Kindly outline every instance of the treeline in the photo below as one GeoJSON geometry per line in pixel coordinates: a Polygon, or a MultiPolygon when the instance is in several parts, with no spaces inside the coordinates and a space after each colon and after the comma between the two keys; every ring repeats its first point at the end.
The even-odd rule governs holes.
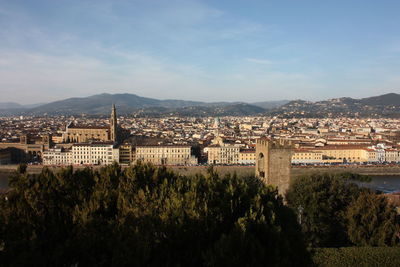
{"type": "Polygon", "coordinates": [[[400,266],[400,247],[342,247],[340,248],[315,248],[313,255],[313,261],[315,266],[324,267],[353,266],[356,267],[396,267],[400,266]]]}
{"type": "Polygon", "coordinates": [[[332,174],[315,174],[303,176],[293,181],[287,194],[287,199],[288,205],[298,216],[308,247],[333,247],[358,246],[394,246],[399,244],[400,230],[399,217],[394,206],[390,205],[387,200],[383,195],[378,195],[366,188],[360,188],[354,181],[365,181],[369,179],[367,176],[351,174],[352,173],[332,174]]]}
{"type": "MultiPolygon", "coordinates": [[[[94,170],[90,168],[74,170],[70,167],[54,172],[45,167],[40,174],[28,174],[23,164],[10,178],[11,191],[0,197],[0,261],[2,266],[310,266],[316,264],[329,266],[330,259],[339,262],[338,250],[324,250],[319,247],[372,246],[397,246],[399,239],[399,223],[397,213],[384,197],[359,187],[351,181],[367,178],[351,174],[329,175],[308,175],[294,180],[286,197],[285,203],[274,187],[266,185],[254,177],[238,177],[234,174],[222,177],[211,168],[206,175],[198,174],[193,177],[182,176],[164,167],[159,168],[146,164],[138,164],[123,170],[115,164],[94,170]]],[[[385,248],[377,250],[381,256],[385,248]]]]}
{"type": "Polygon", "coordinates": [[[96,170],[91,169],[75,170],[71,167],[54,172],[46,168],[38,175],[28,174],[24,166],[10,178],[10,186],[14,189],[0,200],[0,261],[3,266],[222,266],[226,265],[237,266],[305,266],[310,264],[310,259],[295,215],[282,201],[275,188],[265,185],[253,177],[239,178],[234,175],[221,177],[210,168],[208,174],[189,177],[181,176],[164,167],[158,168],[143,163],[123,170],[116,164],[96,170]]]}

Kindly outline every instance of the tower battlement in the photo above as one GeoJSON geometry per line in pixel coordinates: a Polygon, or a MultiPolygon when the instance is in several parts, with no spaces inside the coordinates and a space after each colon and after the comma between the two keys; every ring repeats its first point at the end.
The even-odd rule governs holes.
{"type": "Polygon", "coordinates": [[[283,195],[284,195],[289,187],[290,182],[291,170],[291,160],[293,144],[289,140],[279,139],[281,140],[270,139],[265,137],[261,137],[256,142],[256,166],[255,175],[261,179],[267,184],[274,185],[278,187],[278,192],[283,195]]]}
{"type": "Polygon", "coordinates": [[[266,137],[262,137],[256,140],[256,144],[257,144],[261,146],[266,146],[270,148],[268,149],[293,149],[293,146],[292,141],[284,139],[271,139],[266,137]]]}

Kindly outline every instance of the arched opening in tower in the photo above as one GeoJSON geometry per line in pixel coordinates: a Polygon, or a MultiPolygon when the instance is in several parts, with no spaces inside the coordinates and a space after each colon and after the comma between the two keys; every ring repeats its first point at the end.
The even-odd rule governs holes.
{"type": "Polygon", "coordinates": [[[258,166],[258,172],[260,177],[265,178],[265,159],[263,153],[259,153],[258,157],[257,161],[258,160],[257,164],[258,166]]]}

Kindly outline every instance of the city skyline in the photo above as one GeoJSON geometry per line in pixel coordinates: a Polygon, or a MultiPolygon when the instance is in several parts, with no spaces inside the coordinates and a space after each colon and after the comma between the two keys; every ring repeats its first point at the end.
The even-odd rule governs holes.
{"type": "Polygon", "coordinates": [[[242,101],[251,102],[288,99],[320,100],[345,96],[359,98],[399,91],[400,40],[397,33],[400,19],[397,15],[400,5],[395,1],[376,2],[372,1],[338,1],[334,3],[259,1],[246,2],[242,1],[167,1],[70,1],[66,2],[36,1],[31,3],[24,1],[0,1],[0,38],[0,90],[2,94],[2,102],[17,102],[23,104],[54,101],[71,97],[83,97],[101,93],[130,93],[158,99],[183,99],[199,101],[242,101]]]}

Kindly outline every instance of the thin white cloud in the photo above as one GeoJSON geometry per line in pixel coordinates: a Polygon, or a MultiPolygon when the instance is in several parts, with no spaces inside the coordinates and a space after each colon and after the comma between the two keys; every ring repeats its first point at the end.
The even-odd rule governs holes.
{"type": "MultiPolygon", "coordinates": [[[[250,57],[244,58],[239,49],[246,51],[260,48],[272,55],[285,54],[285,51],[296,51],[294,44],[278,44],[268,49],[264,42],[260,43],[258,38],[269,36],[266,32],[280,30],[275,28],[238,18],[198,1],[186,0],[162,1],[140,1],[148,11],[123,6],[128,5],[135,6],[138,1],[109,1],[84,1],[66,6],[70,13],[87,18],[88,25],[80,26],[88,31],[98,29],[97,22],[107,25],[101,34],[89,34],[93,38],[86,38],[79,29],[52,31],[50,27],[37,24],[30,14],[2,8],[10,22],[0,26],[0,91],[3,100],[27,103],[48,101],[77,96],[86,96],[104,92],[115,93],[128,92],[150,97],[200,100],[207,101],[256,101],[301,98],[310,99],[341,96],[345,88],[354,85],[353,92],[367,88],[363,93],[376,92],[379,85],[384,88],[400,86],[399,80],[395,77],[386,81],[369,81],[368,88],[358,81],[340,82],[340,77],[332,77],[327,81],[321,73],[310,73],[303,69],[296,69],[296,53],[293,61],[281,57],[278,62],[266,58],[250,57]],[[207,62],[202,65],[189,58],[198,50],[204,50],[200,55],[204,55],[207,62]],[[228,43],[235,44],[236,57],[225,51],[231,47],[228,43]],[[180,55],[183,60],[175,59],[175,53],[180,55]],[[214,64],[226,64],[218,69],[214,64]],[[266,70],[269,65],[273,65],[274,70],[266,70]],[[136,13],[127,15],[128,10],[136,13]],[[255,64],[242,64],[247,62],[255,64]]],[[[376,76],[362,73],[350,76],[360,79],[376,76]]]]}
{"type": "Polygon", "coordinates": [[[52,56],[36,53],[10,51],[10,52],[0,52],[0,86],[2,95],[15,101],[32,102],[40,102],[75,96],[84,96],[103,92],[116,93],[128,92],[155,97],[165,97],[178,96],[182,93],[186,93],[186,97],[190,97],[190,91],[200,89],[197,76],[201,75],[201,71],[191,66],[176,65],[141,54],[115,55],[121,57],[122,64],[112,64],[95,58],[78,56],[52,56]]]}
{"type": "Polygon", "coordinates": [[[119,59],[119,64],[111,63],[91,57],[75,56],[50,56],[45,54],[16,51],[0,52],[0,87],[2,95],[7,97],[7,100],[27,103],[49,101],[70,97],[91,95],[105,92],[112,93],[134,93],[145,96],[166,99],[164,98],[187,99],[210,101],[251,101],[286,98],[303,90],[302,94],[310,95],[315,87],[315,82],[307,76],[300,74],[291,74],[276,72],[268,72],[256,73],[245,69],[229,72],[223,75],[210,73],[197,66],[178,64],[165,59],[161,59],[138,53],[125,53],[108,50],[109,54],[119,59]]]}
{"type": "Polygon", "coordinates": [[[274,62],[270,60],[265,59],[253,58],[245,58],[245,61],[259,64],[273,64],[274,62]]]}
{"type": "MultiPolygon", "coordinates": [[[[53,33],[31,21],[29,15],[21,12],[20,17],[12,24],[23,26],[24,30],[17,32],[13,30],[8,44],[16,44],[17,48],[12,50],[8,47],[0,48],[0,92],[10,100],[27,103],[48,101],[77,96],[85,96],[103,92],[116,93],[128,92],[151,97],[208,100],[243,100],[243,97],[229,93],[240,89],[230,84],[231,76],[236,76],[236,71],[223,71],[218,75],[195,64],[183,64],[171,57],[152,54],[136,48],[122,49],[116,42],[105,45],[101,38],[94,40],[87,39],[75,32],[61,32],[53,33]],[[17,46],[28,42],[39,49],[29,49],[17,46]]],[[[205,40],[216,40],[239,39],[264,30],[263,26],[247,21],[233,21],[221,11],[207,6],[197,1],[178,1],[166,4],[160,1],[160,5],[151,12],[137,16],[123,16],[117,12],[123,12],[120,5],[119,9],[114,6],[115,2],[110,1],[100,2],[82,2],[80,8],[73,5],[69,7],[82,16],[95,17],[111,23],[116,32],[122,28],[123,32],[133,26],[140,28],[154,34],[156,39],[163,35],[169,40],[176,40],[179,44],[185,41],[196,44],[205,40]],[[216,26],[212,29],[205,25],[211,22],[216,26]]],[[[252,91],[250,74],[247,93],[252,91]]],[[[4,28],[2,33],[6,36],[9,30],[4,28]]],[[[128,33],[135,36],[134,29],[128,33]]],[[[248,99],[253,98],[250,93],[248,99]]]]}

